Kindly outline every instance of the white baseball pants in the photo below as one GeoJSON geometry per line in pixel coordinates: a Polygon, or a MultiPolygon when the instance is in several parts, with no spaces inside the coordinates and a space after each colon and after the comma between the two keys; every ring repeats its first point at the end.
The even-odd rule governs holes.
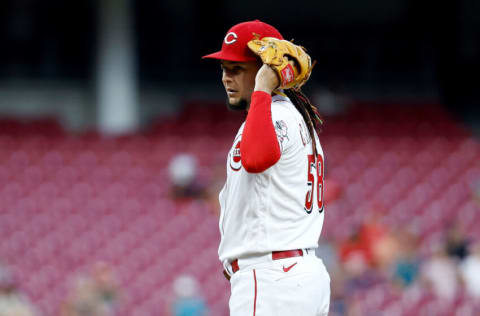
{"type": "Polygon", "coordinates": [[[294,257],[277,260],[272,260],[270,255],[239,260],[240,270],[233,274],[230,281],[231,285],[231,295],[229,303],[230,316],[321,316],[328,315],[330,298],[330,278],[322,260],[316,257],[314,250],[299,257],[294,257]]]}

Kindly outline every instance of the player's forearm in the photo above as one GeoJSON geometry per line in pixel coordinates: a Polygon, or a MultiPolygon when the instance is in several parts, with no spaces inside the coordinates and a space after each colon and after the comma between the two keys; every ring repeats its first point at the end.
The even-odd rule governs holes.
{"type": "Polygon", "coordinates": [[[252,95],[251,102],[245,125],[243,132],[240,150],[242,159],[242,164],[246,171],[252,173],[257,173],[262,172],[275,164],[280,158],[281,153],[274,127],[272,123],[271,104],[271,97],[268,93],[261,91],[255,91],[252,95]]]}

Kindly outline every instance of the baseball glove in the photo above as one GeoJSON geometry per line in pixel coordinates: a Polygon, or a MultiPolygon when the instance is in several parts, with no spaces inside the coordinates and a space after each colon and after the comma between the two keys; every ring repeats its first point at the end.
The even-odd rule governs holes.
{"type": "Polygon", "coordinates": [[[310,56],[306,53],[304,48],[286,40],[281,40],[270,37],[265,37],[261,39],[256,38],[250,41],[247,44],[250,50],[261,58],[264,64],[267,64],[273,68],[277,74],[280,80],[280,84],[279,88],[284,89],[293,89],[298,90],[306,83],[310,76],[313,67],[310,56]]]}

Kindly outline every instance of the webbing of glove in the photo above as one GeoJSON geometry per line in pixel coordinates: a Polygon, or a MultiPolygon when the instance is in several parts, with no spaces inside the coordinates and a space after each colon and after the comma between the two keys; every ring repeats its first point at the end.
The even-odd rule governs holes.
{"type": "Polygon", "coordinates": [[[306,53],[304,48],[286,40],[281,40],[270,37],[265,37],[261,39],[256,38],[247,43],[249,49],[261,58],[263,63],[268,65],[274,69],[280,80],[280,89],[288,89],[293,88],[297,90],[307,82],[310,76],[313,67],[310,56],[306,53]]]}

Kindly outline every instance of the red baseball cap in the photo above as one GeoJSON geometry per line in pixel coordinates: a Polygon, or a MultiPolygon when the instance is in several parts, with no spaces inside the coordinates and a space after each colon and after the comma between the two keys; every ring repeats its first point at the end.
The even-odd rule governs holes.
{"type": "Polygon", "coordinates": [[[272,26],[258,20],[243,22],[235,25],[229,30],[224,38],[221,50],[217,52],[201,57],[204,58],[208,58],[233,61],[242,62],[251,61],[255,61],[258,57],[248,48],[247,43],[254,38],[258,34],[260,39],[264,37],[272,37],[283,40],[282,36],[278,30],[272,26]]]}

